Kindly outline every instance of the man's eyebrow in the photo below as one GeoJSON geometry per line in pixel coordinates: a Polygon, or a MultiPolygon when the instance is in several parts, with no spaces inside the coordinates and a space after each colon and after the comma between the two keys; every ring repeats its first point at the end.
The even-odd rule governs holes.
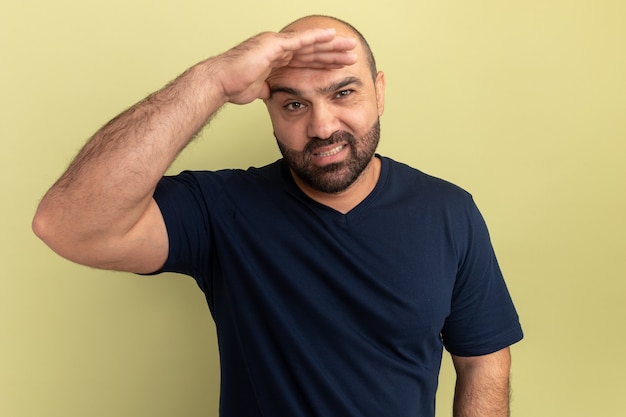
{"type": "Polygon", "coordinates": [[[286,94],[298,96],[302,95],[302,93],[298,90],[290,87],[277,85],[278,86],[274,86],[270,87],[270,97],[277,93],[281,92],[286,94]]]}
{"type": "Polygon", "coordinates": [[[334,92],[342,89],[349,85],[353,84],[359,86],[363,85],[362,81],[358,77],[351,76],[336,82],[328,86],[317,91],[325,94],[334,92]]]}
{"type": "MultiPolygon", "coordinates": [[[[362,86],[363,84],[359,78],[352,76],[343,79],[338,81],[326,87],[316,90],[323,94],[331,93],[342,89],[349,85],[354,84],[358,86],[362,86]]],[[[270,87],[270,97],[277,93],[283,93],[295,96],[301,97],[305,94],[303,92],[297,89],[291,87],[285,86],[278,85],[270,87]]]]}

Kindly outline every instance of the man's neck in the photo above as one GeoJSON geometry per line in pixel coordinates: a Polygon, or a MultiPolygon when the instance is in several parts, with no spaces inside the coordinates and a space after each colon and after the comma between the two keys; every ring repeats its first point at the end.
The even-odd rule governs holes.
{"type": "Polygon", "coordinates": [[[294,180],[300,189],[308,196],[312,199],[341,213],[346,214],[359,204],[372,192],[376,185],[380,176],[381,168],[381,161],[379,157],[374,156],[368,165],[354,183],[350,185],[347,189],[338,193],[325,193],[314,189],[305,183],[292,172],[291,173],[294,180]]]}

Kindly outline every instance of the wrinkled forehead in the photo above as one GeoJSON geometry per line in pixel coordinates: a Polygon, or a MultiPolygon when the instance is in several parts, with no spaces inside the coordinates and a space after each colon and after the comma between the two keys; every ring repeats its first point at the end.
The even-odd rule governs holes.
{"type": "Polygon", "coordinates": [[[273,71],[267,79],[271,95],[282,92],[287,94],[304,98],[314,96],[320,94],[324,95],[332,93],[351,85],[358,86],[363,86],[362,77],[349,69],[337,70],[328,70],[286,67],[273,71]]]}

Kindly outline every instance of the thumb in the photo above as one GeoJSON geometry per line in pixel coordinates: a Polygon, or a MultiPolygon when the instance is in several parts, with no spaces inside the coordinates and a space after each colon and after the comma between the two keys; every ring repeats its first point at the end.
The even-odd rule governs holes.
{"type": "Polygon", "coordinates": [[[270,98],[270,87],[267,81],[264,81],[259,92],[259,93],[258,97],[262,100],[266,100],[270,98]]]}

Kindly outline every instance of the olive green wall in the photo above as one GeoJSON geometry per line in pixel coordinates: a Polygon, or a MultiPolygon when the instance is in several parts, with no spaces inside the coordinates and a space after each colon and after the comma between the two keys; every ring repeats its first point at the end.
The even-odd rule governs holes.
{"type": "MultiPolygon", "coordinates": [[[[111,117],[176,76],[188,66],[261,31],[277,29],[294,18],[311,13],[333,14],[354,23],[369,39],[389,83],[380,152],[450,180],[471,191],[486,217],[499,258],[523,322],[527,338],[513,349],[513,416],[615,417],[624,415],[626,287],[626,5],[622,0],[561,0],[525,1],[321,0],[316,2],[141,0],[78,1],[4,0],[0,6],[0,162],[1,199],[0,240],[0,415],[9,417],[216,416],[219,378],[213,325],[202,295],[190,278],[171,275],[150,278],[88,269],[58,258],[32,235],[29,224],[39,198],[60,174],[86,139],[111,117]]],[[[228,106],[198,140],[179,158],[172,170],[258,166],[278,157],[263,105],[257,103],[244,107],[228,106]]],[[[447,359],[441,377],[438,417],[449,416],[453,374],[447,359]]]]}

